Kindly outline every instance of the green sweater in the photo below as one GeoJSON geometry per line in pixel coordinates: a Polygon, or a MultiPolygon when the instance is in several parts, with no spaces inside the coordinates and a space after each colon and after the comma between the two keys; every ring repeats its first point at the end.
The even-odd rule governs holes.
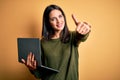
{"type": "Polygon", "coordinates": [[[57,73],[55,73],[47,75],[41,75],[42,73],[38,70],[36,70],[32,72],[35,76],[37,78],[41,78],[43,80],[78,80],[79,76],[78,75],[78,47],[79,43],[85,41],[87,38],[89,34],[85,35],[76,35],[76,33],[75,32],[71,32],[70,37],[70,41],[66,43],[62,43],[60,39],[52,39],[48,41],[45,40],[41,40],[42,47],[43,53],[44,64],[49,67],[59,70],[59,72],[57,73]]]}

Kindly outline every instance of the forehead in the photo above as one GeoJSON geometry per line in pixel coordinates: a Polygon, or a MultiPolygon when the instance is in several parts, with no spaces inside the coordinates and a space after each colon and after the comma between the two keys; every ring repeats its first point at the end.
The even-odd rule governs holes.
{"type": "Polygon", "coordinates": [[[62,14],[63,13],[59,10],[55,9],[51,11],[49,15],[49,17],[54,17],[62,14]]]}

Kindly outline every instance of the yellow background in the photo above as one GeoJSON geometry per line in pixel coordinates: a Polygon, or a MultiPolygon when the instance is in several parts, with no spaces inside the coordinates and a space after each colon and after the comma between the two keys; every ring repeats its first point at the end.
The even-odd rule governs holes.
{"type": "Polygon", "coordinates": [[[65,13],[67,18],[67,22],[70,30],[75,30],[75,25],[71,17],[71,14],[75,14],[79,21],[85,21],[92,25],[92,31],[87,41],[83,43],[80,44],[79,49],[80,54],[79,57],[79,64],[80,80],[120,80],[120,1],[118,0],[0,0],[0,80],[36,80],[31,74],[25,66],[19,63],[18,62],[17,47],[17,43],[16,38],[19,37],[41,37],[42,16],[45,8],[47,6],[50,4],[55,4],[59,5],[63,9],[65,13]]]}

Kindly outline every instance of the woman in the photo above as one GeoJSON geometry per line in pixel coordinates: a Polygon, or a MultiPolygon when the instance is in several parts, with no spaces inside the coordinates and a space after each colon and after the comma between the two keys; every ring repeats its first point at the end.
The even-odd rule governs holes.
{"type": "Polygon", "coordinates": [[[58,70],[60,71],[57,73],[43,75],[41,71],[37,69],[37,63],[35,59],[33,54],[31,52],[28,56],[26,62],[23,58],[22,60],[23,62],[28,68],[36,78],[40,78],[43,80],[78,80],[79,76],[78,75],[78,47],[80,43],[86,40],[91,30],[90,26],[85,22],[78,22],[74,15],[72,15],[72,17],[76,25],[76,30],[72,32],[69,31],[67,26],[65,14],[64,13],[60,7],[56,5],[50,5],[45,9],[43,17],[43,24],[42,37],[43,35],[41,42],[42,51],[43,55],[42,54],[43,62],[45,65],[58,70]]]}

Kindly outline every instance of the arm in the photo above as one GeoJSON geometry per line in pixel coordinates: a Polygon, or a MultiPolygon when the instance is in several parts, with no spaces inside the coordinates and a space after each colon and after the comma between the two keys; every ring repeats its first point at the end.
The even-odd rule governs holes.
{"type": "Polygon", "coordinates": [[[74,15],[72,15],[72,17],[76,25],[75,36],[74,34],[75,38],[75,42],[77,46],[80,42],[84,42],[87,38],[88,37],[90,32],[91,32],[91,27],[88,23],[84,22],[78,22],[78,21],[74,15]]]}
{"type": "Polygon", "coordinates": [[[86,41],[90,33],[90,32],[85,35],[79,34],[75,32],[74,33],[74,45],[77,46],[82,42],[86,41]]]}
{"type": "Polygon", "coordinates": [[[41,78],[42,75],[41,75],[40,71],[37,67],[37,62],[36,62],[34,54],[31,53],[33,52],[30,52],[27,57],[27,61],[26,62],[23,58],[22,61],[24,65],[25,63],[25,65],[33,75],[37,78],[41,78]]]}

